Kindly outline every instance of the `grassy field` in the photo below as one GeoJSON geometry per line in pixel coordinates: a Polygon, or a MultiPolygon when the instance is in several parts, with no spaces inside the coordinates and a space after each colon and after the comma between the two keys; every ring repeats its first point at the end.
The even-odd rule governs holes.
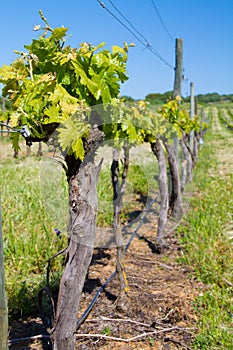
{"type": "Polygon", "coordinates": [[[195,181],[196,185],[195,194],[191,202],[191,210],[178,230],[183,244],[183,256],[180,260],[185,264],[192,266],[193,274],[197,280],[204,283],[204,287],[202,292],[196,300],[195,305],[199,319],[198,324],[198,335],[195,340],[195,349],[233,349],[233,337],[232,333],[233,329],[233,256],[232,251],[233,229],[233,157],[231,152],[233,145],[233,134],[228,131],[224,125],[218,122],[216,110],[213,110],[212,128],[206,137],[204,146],[201,153],[201,157],[195,170],[195,181]]]}
{"type": "MultiPolygon", "coordinates": [[[[45,269],[47,259],[58,251],[64,245],[64,238],[57,239],[54,229],[54,223],[51,219],[46,207],[40,194],[40,160],[34,155],[29,157],[21,156],[17,160],[12,158],[12,151],[9,143],[5,141],[1,143],[1,153],[5,157],[1,159],[0,168],[0,174],[1,194],[3,225],[6,280],[9,309],[10,315],[30,313],[36,308],[36,297],[39,287],[45,283],[45,269]]],[[[58,259],[56,263],[55,271],[59,271],[61,264],[58,259]]]]}

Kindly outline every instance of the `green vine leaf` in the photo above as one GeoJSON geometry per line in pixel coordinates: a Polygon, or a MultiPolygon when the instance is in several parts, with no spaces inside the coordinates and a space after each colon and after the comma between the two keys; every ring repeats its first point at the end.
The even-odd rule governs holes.
{"type": "MultiPolygon", "coordinates": [[[[30,45],[24,45],[26,52],[14,52],[21,57],[8,66],[0,67],[0,80],[4,85],[3,94],[13,102],[13,110],[18,117],[14,120],[19,126],[22,122],[28,125],[33,139],[47,141],[54,129],[51,125],[60,124],[58,134],[60,143],[63,150],[73,153],[76,158],[83,159],[85,153],[83,141],[88,134],[90,127],[88,123],[90,113],[83,107],[109,104],[119,96],[120,84],[128,79],[126,71],[128,44],[123,47],[113,46],[111,50],[104,48],[104,41],[95,47],[86,42],[80,44],[79,48],[73,48],[68,45],[64,45],[67,39],[68,28],[62,27],[52,29],[41,10],[39,15],[44,24],[36,26],[36,30],[42,30],[42,35],[32,41],[30,45]],[[75,121],[72,115],[79,115],[75,121]]],[[[137,133],[127,120],[128,131],[123,131],[119,125],[111,130],[115,137],[124,137],[133,139],[137,133]]],[[[125,112],[121,112],[119,117],[126,116],[125,112]]],[[[116,123],[121,124],[121,120],[116,120],[116,123]]],[[[109,115],[108,122],[112,123],[109,115]]]]}
{"type": "Polygon", "coordinates": [[[70,153],[74,153],[75,157],[80,159],[83,160],[85,153],[82,139],[86,138],[88,136],[89,128],[89,124],[78,121],[76,117],[72,117],[74,118],[69,118],[66,122],[57,129],[59,136],[59,142],[63,151],[70,153]]]}

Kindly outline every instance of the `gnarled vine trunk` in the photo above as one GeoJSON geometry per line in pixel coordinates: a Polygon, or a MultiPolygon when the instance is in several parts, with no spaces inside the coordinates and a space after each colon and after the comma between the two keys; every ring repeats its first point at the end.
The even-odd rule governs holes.
{"type": "Polygon", "coordinates": [[[68,232],[69,230],[69,245],[67,250],[68,254],[65,269],[62,277],[60,283],[59,293],[54,326],[51,338],[53,343],[53,350],[76,350],[76,340],[75,336],[77,320],[77,314],[81,296],[86,276],[92,257],[96,231],[96,221],[98,205],[97,204],[97,183],[101,165],[96,166],[93,157],[95,149],[98,145],[98,137],[102,138],[102,132],[98,131],[92,132],[91,136],[92,140],[87,140],[87,145],[92,153],[91,157],[86,157],[83,163],[68,157],[67,162],[70,171],[69,176],[73,173],[69,180],[69,208],[70,218],[68,232]]]}
{"type": "Polygon", "coordinates": [[[124,256],[124,244],[122,235],[122,231],[120,219],[120,215],[122,210],[122,199],[126,189],[126,182],[129,165],[129,149],[127,145],[124,145],[124,166],[122,176],[122,181],[120,186],[119,181],[119,151],[116,149],[113,150],[113,157],[111,169],[112,176],[113,196],[114,217],[113,220],[113,230],[116,242],[117,250],[117,255],[116,268],[120,282],[120,291],[117,302],[117,306],[120,311],[127,311],[128,302],[127,298],[128,284],[125,273],[124,268],[123,260],[124,256]]]}
{"type": "Polygon", "coordinates": [[[186,162],[187,170],[187,176],[185,182],[186,183],[182,185],[185,185],[187,183],[191,183],[192,181],[192,171],[193,167],[192,156],[190,152],[185,143],[184,138],[182,138],[181,140],[180,138],[180,143],[182,150],[184,158],[186,162]]]}
{"type": "Polygon", "coordinates": [[[37,154],[37,156],[43,156],[43,152],[42,147],[43,149],[42,144],[42,142],[39,142],[37,154]]]}
{"type": "Polygon", "coordinates": [[[187,182],[187,161],[184,159],[182,162],[182,170],[181,185],[181,192],[183,192],[186,184],[187,182]]]}
{"type": "Polygon", "coordinates": [[[169,144],[167,139],[164,137],[162,140],[167,152],[168,161],[171,179],[171,191],[169,201],[169,206],[173,216],[178,218],[181,217],[183,211],[182,208],[182,199],[180,181],[179,175],[178,164],[174,146],[173,144],[169,144]]]}
{"type": "Polygon", "coordinates": [[[156,157],[158,161],[159,169],[159,179],[160,201],[160,210],[157,230],[156,243],[156,248],[158,252],[162,252],[167,245],[165,241],[165,234],[167,222],[168,206],[168,190],[167,171],[166,162],[163,148],[161,142],[157,137],[155,143],[151,143],[151,148],[156,157]]]}
{"type": "Polygon", "coordinates": [[[197,162],[198,158],[199,146],[200,136],[199,132],[195,131],[194,134],[194,140],[193,155],[193,164],[194,166],[197,162]]]}

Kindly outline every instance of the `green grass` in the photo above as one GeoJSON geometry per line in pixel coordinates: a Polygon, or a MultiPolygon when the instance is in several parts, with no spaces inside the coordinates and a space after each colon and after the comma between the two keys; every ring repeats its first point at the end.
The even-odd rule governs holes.
{"type": "MultiPolygon", "coordinates": [[[[48,259],[67,245],[66,228],[68,221],[67,209],[68,205],[68,189],[65,177],[61,172],[59,166],[50,160],[36,157],[34,153],[29,157],[25,157],[21,152],[18,159],[12,159],[12,150],[9,142],[4,140],[0,142],[1,151],[0,176],[5,261],[6,283],[9,311],[10,316],[27,315],[37,311],[37,295],[40,288],[45,285],[46,265],[48,259]],[[62,239],[58,239],[53,228],[60,228],[63,233],[62,239]],[[6,158],[4,154],[10,155],[6,158]]],[[[140,202],[141,198],[148,195],[148,187],[150,187],[149,195],[157,186],[157,181],[154,177],[158,169],[153,167],[156,161],[140,167],[136,164],[131,164],[129,171],[129,180],[124,201],[124,209],[122,213],[122,221],[125,222],[129,220],[133,211],[143,209],[144,204],[140,202]]],[[[112,209],[112,190],[110,169],[106,167],[101,170],[98,186],[99,203],[98,226],[112,225],[113,214],[112,209]]],[[[64,264],[64,257],[59,257],[54,260],[52,268],[53,287],[57,288],[64,264]]]]}
{"type": "MultiPolygon", "coordinates": [[[[3,225],[4,244],[6,283],[9,311],[10,315],[16,315],[30,313],[37,309],[36,300],[37,293],[40,287],[45,284],[45,269],[47,259],[63,247],[66,241],[65,237],[58,240],[54,231],[55,224],[51,217],[49,212],[43,202],[40,191],[40,161],[33,157],[16,160],[9,158],[1,161],[0,168],[0,174],[1,194],[3,225]]],[[[62,259],[57,259],[54,265],[54,273],[58,273],[61,269],[62,259]]]]}
{"type": "MultiPolygon", "coordinates": [[[[132,212],[141,211],[145,205],[146,201],[150,200],[158,189],[158,167],[155,160],[145,165],[141,164],[130,163],[129,170],[127,177],[127,182],[126,191],[123,198],[123,209],[121,215],[122,224],[128,221],[132,218],[132,212]]],[[[100,226],[107,226],[112,225],[113,217],[113,205],[112,201],[113,195],[112,188],[110,167],[105,166],[101,169],[99,181],[97,186],[99,203],[99,210],[97,220],[97,224],[100,226]]],[[[122,165],[120,168],[120,175],[119,179],[121,184],[122,165]]],[[[152,158],[156,159],[152,154],[152,158]]]]}
{"type": "Polygon", "coordinates": [[[183,246],[183,253],[182,262],[192,267],[193,275],[206,286],[195,301],[195,307],[199,319],[198,324],[198,333],[194,343],[195,349],[218,350],[233,349],[233,248],[232,243],[227,236],[225,227],[232,223],[233,207],[233,175],[230,174],[223,177],[218,174],[218,165],[211,142],[213,138],[209,133],[203,147],[195,173],[194,177],[195,181],[195,195],[191,202],[190,212],[178,230],[183,246]]]}

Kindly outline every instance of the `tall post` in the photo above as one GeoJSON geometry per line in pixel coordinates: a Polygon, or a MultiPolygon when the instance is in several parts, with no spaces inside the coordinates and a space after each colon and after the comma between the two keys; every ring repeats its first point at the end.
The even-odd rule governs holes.
{"type": "MultiPolygon", "coordinates": [[[[2,104],[2,109],[1,107],[3,113],[5,110],[5,98],[3,97],[1,98],[2,104]]],[[[1,124],[1,132],[3,130],[3,126],[1,124]]],[[[1,133],[1,140],[3,137],[3,133],[1,133]]]]}
{"type": "Polygon", "coordinates": [[[7,339],[8,341],[8,312],[6,296],[5,290],[4,269],[3,245],[2,231],[2,227],[1,206],[1,200],[0,203],[0,350],[7,350],[8,348],[7,339]]]}
{"type": "MultiPolygon", "coordinates": [[[[176,47],[175,70],[174,90],[173,91],[173,98],[176,98],[177,96],[181,96],[182,83],[183,73],[183,39],[180,39],[176,38],[176,47]]],[[[178,161],[178,140],[177,136],[174,140],[174,146],[177,159],[178,161]]]]}
{"type": "MultiPolygon", "coordinates": [[[[167,140],[163,140],[164,145],[167,151],[168,156],[169,170],[170,171],[169,176],[169,206],[171,210],[174,217],[180,218],[182,214],[182,198],[180,182],[179,170],[178,151],[179,143],[178,136],[175,136],[173,140],[173,144],[171,145],[168,144],[167,140]]],[[[182,81],[183,75],[183,39],[176,39],[176,45],[175,68],[175,75],[173,95],[174,100],[177,96],[181,96],[182,81]]]]}
{"type": "Polygon", "coordinates": [[[177,37],[176,42],[176,51],[175,70],[175,77],[174,86],[173,97],[181,96],[182,81],[183,75],[183,39],[178,39],[177,37]]]}
{"type": "MultiPolygon", "coordinates": [[[[192,81],[190,84],[190,119],[192,120],[194,119],[195,109],[194,92],[194,84],[192,81]]],[[[190,133],[190,148],[193,153],[194,141],[194,132],[193,129],[190,133]]]]}

